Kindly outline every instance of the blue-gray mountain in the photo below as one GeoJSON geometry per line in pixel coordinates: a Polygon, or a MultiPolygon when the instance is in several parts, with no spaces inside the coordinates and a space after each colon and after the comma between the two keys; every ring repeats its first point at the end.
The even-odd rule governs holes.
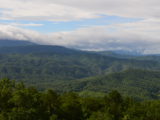
{"type": "Polygon", "coordinates": [[[32,42],[26,41],[22,40],[24,41],[20,40],[2,40],[1,38],[0,43],[0,47],[13,46],[22,46],[31,45],[35,45],[37,44],[32,42]]]}

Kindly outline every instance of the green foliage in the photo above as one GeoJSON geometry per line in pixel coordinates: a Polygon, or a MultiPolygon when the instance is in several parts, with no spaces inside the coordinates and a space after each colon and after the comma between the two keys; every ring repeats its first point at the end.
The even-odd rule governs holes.
{"type": "Polygon", "coordinates": [[[160,100],[159,102],[160,94],[160,71],[159,73],[160,66],[159,61],[160,57],[156,56],[132,57],[129,56],[117,58],[111,55],[109,56],[99,55],[94,53],[78,51],[56,46],[45,46],[32,45],[28,46],[24,46],[4,47],[0,48],[0,78],[8,77],[16,81],[11,81],[7,78],[0,80],[0,120],[160,120],[160,100]],[[52,88],[44,92],[37,91],[46,89],[47,88],[52,88]],[[24,83],[28,86],[34,85],[37,88],[31,87],[25,87],[24,83]],[[152,99],[152,101],[140,101],[140,100],[152,99]],[[132,97],[123,97],[128,95],[132,97]],[[18,81],[21,83],[16,83],[18,81]]]}
{"type": "Polygon", "coordinates": [[[115,120],[113,118],[110,114],[103,112],[98,112],[100,111],[94,113],[86,120],[115,120]]]}
{"type": "Polygon", "coordinates": [[[75,91],[80,92],[80,95],[83,96],[90,96],[92,95],[96,97],[96,96],[99,92],[99,98],[101,92],[101,96],[104,96],[104,93],[107,93],[113,90],[117,90],[124,95],[128,95],[140,100],[145,99],[158,99],[160,94],[160,72],[158,71],[139,70],[137,69],[128,69],[130,70],[122,71],[124,72],[113,73],[106,75],[101,75],[93,77],[85,78],[86,79],[73,80],[65,82],[61,82],[60,84],[54,84],[53,88],[58,91],[59,91],[62,89],[64,91],[75,91]],[[63,86],[63,89],[59,87],[60,85],[63,86]]]}
{"type": "Polygon", "coordinates": [[[48,90],[45,92],[38,92],[35,88],[31,87],[25,87],[22,83],[18,84],[8,79],[2,79],[0,82],[0,120],[160,120],[160,100],[144,101],[137,101],[129,97],[124,97],[117,91],[113,91],[104,97],[91,97],[85,96],[81,97],[76,93],[70,93],[58,94],[52,90],[48,90]]]}
{"type": "Polygon", "coordinates": [[[85,91],[78,92],[81,97],[96,97],[94,98],[98,97],[96,98],[100,97],[103,97],[107,94],[102,92],[86,91],[84,90],[85,91]]]}

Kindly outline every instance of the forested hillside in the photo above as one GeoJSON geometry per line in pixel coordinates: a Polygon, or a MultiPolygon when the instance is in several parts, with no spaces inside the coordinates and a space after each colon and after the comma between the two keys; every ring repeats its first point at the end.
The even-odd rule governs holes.
{"type": "Polygon", "coordinates": [[[36,86],[40,90],[44,90],[49,88],[61,93],[63,92],[72,91],[84,93],[89,94],[93,92],[100,93],[100,94],[107,93],[115,89],[124,95],[129,95],[134,97],[138,99],[155,99],[159,98],[159,89],[160,85],[159,80],[160,76],[159,75],[160,65],[158,56],[141,56],[132,58],[128,57],[127,58],[117,54],[118,56],[102,55],[92,52],[81,51],[58,46],[34,45],[27,44],[22,41],[21,46],[17,46],[13,45],[5,47],[0,47],[0,78],[7,78],[14,79],[17,81],[23,81],[28,86],[32,85],[36,86]]]}
{"type": "MultiPolygon", "coordinates": [[[[35,45],[31,45],[29,46],[7,47],[0,48],[0,77],[2,78],[6,77],[20,81],[24,81],[26,83],[31,84],[35,84],[40,83],[39,85],[47,83],[48,84],[53,83],[56,81],[61,81],[72,80],[93,76],[107,74],[113,72],[117,72],[125,70],[131,68],[137,68],[153,70],[158,70],[160,69],[160,65],[158,61],[148,60],[133,60],[121,58],[117,58],[108,56],[104,56],[88,52],[79,51],[66,48],[57,46],[47,46],[35,45]]],[[[38,87],[41,88],[41,86],[38,87]]]]}
{"type": "Polygon", "coordinates": [[[160,0],[0,0],[0,120],[160,120],[160,0]]]}
{"type": "Polygon", "coordinates": [[[82,92],[86,91],[85,94],[88,92],[92,91],[96,92],[107,93],[113,90],[117,90],[124,95],[128,95],[133,97],[137,99],[158,99],[160,95],[160,72],[158,71],[151,71],[134,69],[130,69],[125,71],[116,73],[112,73],[108,75],[103,75],[92,77],[87,78],[83,79],[75,80],[65,82],[61,82],[54,84],[50,84],[46,85],[51,87],[49,88],[54,88],[55,90],[64,92],[67,91],[73,91],[82,92]]]}

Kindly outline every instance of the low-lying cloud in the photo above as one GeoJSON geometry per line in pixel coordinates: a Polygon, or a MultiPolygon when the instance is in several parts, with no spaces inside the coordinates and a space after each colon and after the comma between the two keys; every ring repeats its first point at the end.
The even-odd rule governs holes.
{"type": "Polygon", "coordinates": [[[85,50],[123,50],[136,51],[140,51],[146,53],[160,53],[160,38],[159,34],[160,28],[160,21],[156,19],[150,19],[146,20],[143,20],[138,22],[128,23],[117,24],[105,26],[95,26],[77,29],[77,30],[65,32],[58,32],[47,34],[42,34],[35,31],[20,28],[10,25],[0,25],[0,38],[8,39],[29,40],[32,42],[35,42],[41,44],[55,45],[59,45],[68,47],[73,48],[85,50]]]}
{"type": "Polygon", "coordinates": [[[44,34],[31,30],[20,28],[22,26],[40,26],[44,24],[21,24],[17,23],[7,24],[0,24],[0,39],[6,39],[27,40],[38,43],[43,44],[61,45],[63,46],[80,49],[87,50],[135,50],[142,51],[145,53],[160,53],[160,1],[158,0],[0,0],[0,20],[19,20],[42,21],[73,21],[82,20],[101,17],[104,15],[118,16],[123,17],[136,18],[141,19],[141,21],[135,22],[108,25],[100,26],[95,26],[82,28],[72,31],[57,32],[48,34],[44,34]]]}

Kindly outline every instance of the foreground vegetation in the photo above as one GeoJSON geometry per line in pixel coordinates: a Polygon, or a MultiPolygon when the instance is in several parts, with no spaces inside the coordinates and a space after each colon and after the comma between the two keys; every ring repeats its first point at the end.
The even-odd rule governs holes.
{"type": "Polygon", "coordinates": [[[41,92],[37,91],[34,87],[26,87],[21,83],[16,83],[8,79],[4,79],[0,81],[0,120],[160,120],[160,100],[148,101],[136,101],[131,98],[127,97],[122,97],[121,94],[116,91],[113,91],[103,97],[93,97],[85,96],[81,97],[75,93],[70,93],[58,94],[51,90],[47,90],[46,92],[41,92]]]}

